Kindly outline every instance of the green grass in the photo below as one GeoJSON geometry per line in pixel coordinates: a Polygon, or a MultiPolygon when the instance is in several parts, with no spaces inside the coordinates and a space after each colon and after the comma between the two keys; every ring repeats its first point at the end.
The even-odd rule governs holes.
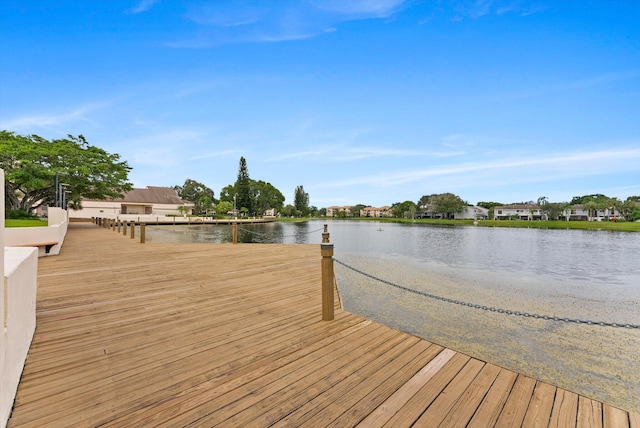
{"type": "Polygon", "coordinates": [[[9,228],[10,227],[44,227],[48,226],[48,222],[46,220],[34,219],[5,219],[5,227],[9,228]]]}
{"type": "Polygon", "coordinates": [[[285,222],[289,223],[296,222],[302,222],[307,221],[310,219],[306,217],[295,218],[297,217],[291,218],[280,217],[276,219],[279,222],[285,222]]]}

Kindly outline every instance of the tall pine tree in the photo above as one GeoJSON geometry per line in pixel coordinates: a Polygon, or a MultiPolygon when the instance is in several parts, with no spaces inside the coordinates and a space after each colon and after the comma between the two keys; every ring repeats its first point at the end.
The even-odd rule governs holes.
{"type": "Polygon", "coordinates": [[[296,187],[294,194],[294,205],[297,211],[298,211],[304,216],[308,216],[309,212],[309,195],[304,190],[303,186],[301,185],[296,187]]]}
{"type": "Polygon", "coordinates": [[[239,168],[237,180],[235,184],[235,188],[237,196],[236,199],[236,206],[238,210],[253,213],[254,209],[253,196],[251,190],[251,182],[245,158],[241,156],[239,164],[239,168]]]}

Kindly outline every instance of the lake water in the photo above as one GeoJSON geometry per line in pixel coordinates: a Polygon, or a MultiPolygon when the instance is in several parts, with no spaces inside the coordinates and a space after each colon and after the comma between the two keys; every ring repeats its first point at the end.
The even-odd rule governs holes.
{"type": "MultiPolygon", "coordinates": [[[[602,231],[528,229],[519,228],[443,227],[414,224],[342,221],[310,221],[302,223],[272,223],[257,225],[240,225],[239,237],[242,242],[320,243],[323,223],[328,224],[336,259],[385,281],[420,292],[476,304],[544,315],[640,325],[640,234],[602,231]]],[[[640,330],[571,323],[506,315],[449,303],[408,292],[362,275],[337,263],[335,269],[341,296],[345,309],[473,356],[629,410],[640,412],[640,330]]],[[[231,242],[231,226],[147,226],[147,240],[167,242],[231,242]]]]}

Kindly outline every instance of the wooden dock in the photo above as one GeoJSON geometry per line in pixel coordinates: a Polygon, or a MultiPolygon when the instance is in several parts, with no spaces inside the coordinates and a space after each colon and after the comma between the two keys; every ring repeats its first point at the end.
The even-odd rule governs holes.
{"type": "Polygon", "coordinates": [[[309,426],[313,427],[450,426],[486,427],[507,426],[640,428],[640,416],[579,395],[456,352],[343,311],[336,300],[335,321],[321,321],[321,258],[319,245],[199,244],[146,244],[92,224],[71,224],[60,256],[39,259],[37,327],[8,427],[184,427],[309,426]]]}

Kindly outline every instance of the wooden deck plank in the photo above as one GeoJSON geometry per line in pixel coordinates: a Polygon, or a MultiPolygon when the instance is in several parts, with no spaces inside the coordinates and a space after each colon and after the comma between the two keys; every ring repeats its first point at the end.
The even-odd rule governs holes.
{"type": "Polygon", "coordinates": [[[415,422],[433,403],[451,381],[465,366],[471,357],[456,352],[418,391],[389,419],[389,421],[381,426],[390,427],[401,427],[412,426],[415,422]]]}
{"type": "Polygon", "coordinates": [[[624,411],[606,404],[603,404],[603,428],[628,428],[630,423],[629,419],[629,415],[624,411]]]}
{"type": "Polygon", "coordinates": [[[534,379],[523,375],[518,375],[512,390],[496,423],[496,427],[503,427],[507,428],[521,425],[530,402],[536,382],[534,379]]]}
{"type": "Polygon", "coordinates": [[[580,395],[578,405],[577,428],[585,428],[589,427],[596,428],[601,428],[603,423],[602,412],[602,404],[593,400],[592,400],[580,395]]]}
{"type": "MultiPolygon", "coordinates": [[[[361,423],[363,419],[396,393],[398,389],[398,384],[402,386],[411,379],[431,361],[442,352],[443,348],[437,345],[432,345],[417,357],[406,365],[406,370],[388,373],[387,382],[382,382],[378,384],[374,384],[373,389],[363,390],[359,391],[359,395],[363,396],[345,410],[341,405],[340,412],[331,413],[333,420],[323,425],[329,428],[338,428],[346,426],[355,426],[361,423]],[[401,378],[401,382],[399,384],[397,378],[401,378]]],[[[321,415],[319,421],[324,422],[326,418],[325,415],[321,415]]]]}
{"type": "Polygon", "coordinates": [[[578,395],[572,392],[560,389],[557,389],[551,416],[549,426],[551,428],[559,427],[576,426],[577,424],[578,400],[578,395]]]}
{"type": "Polygon", "coordinates": [[[491,427],[495,425],[513,388],[513,385],[517,378],[517,373],[509,371],[502,370],[498,375],[495,381],[481,403],[473,417],[467,426],[474,428],[491,427]]]}
{"type": "Polygon", "coordinates": [[[556,388],[548,384],[541,382],[536,382],[535,388],[524,418],[523,426],[530,427],[548,427],[550,419],[555,397],[556,388]]]}
{"type": "Polygon", "coordinates": [[[439,372],[445,364],[451,360],[455,354],[453,350],[445,349],[424,367],[414,376],[374,411],[370,413],[368,417],[361,422],[358,426],[367,426],[382,425],[388,422],[417,392],[421,388],[439,372]]]}
{"type": "Polygon", "coordinates": [[[484,366],[484,362],[474,359],[470,359],[464,367],[447,386],[428,409],[424,412],[416,422],[418,426],[426,426],[430,425],[435,426],[439,426],[448,415],[484,366]]]}
{"type": "MultiPolygon", "coordinates": [[[[312,418],[314,423],[322,427],[327,427],[334,423],[352,407],[357,406],[358,411],[362,411],[362,407],[366,405],[365,396],[376,393],[385,397],[390,396],[388,391],[380,392],[385,388],[387,381],[395,375],[401,376],[415,373],[420,360],[425,357],[428,352],[434,355],[437,351],[435,346],[421,340],[413,341],[406,340],[407,349],[397,347],[390,352],[396,354],[375,364],[370,364],[346,378],[338,382],[335,387],[325,391],[304,403],[294,411],[289,413],[272,426],[277,427],[294,427],[307,425],[312,418]]],[[[347,423],[343,422],[338,426],[353,426],[355,422],[347,423]]]]}
{"type": "Polygon", "coordinates": [[[452,408],[449,413],[442,421],[441,426],[446,427],[466,427],[489,390],[495,381],[501,370],[499,367],[492,364],[485,364],[480,373],[473,380],[470,386],[465,390],[463,394],[452,408]]]}
{"type": "Polygon", "coordinates": [[[543,419],[535,416],[550,413],[550,421],[561,426],[612,426],[623,423],[638,428],[638,416],[560,389],[552,396],[553,387],[518,375],[343,311],[335,299],[335,322],[321,322],[320,253],[318,245],[143,244],[95,226],[72,224],[60,255],[39,260],[36,330],[8,427],[111,426],[266,426],[324,426],[343,427],[373,424],[395,426],[421,425],[440,422],[442,426],[494,426],[500,421],[533,423],[543,419]],[[419,379],[438,354],[453,356],[427,379],[419,379]]]}

